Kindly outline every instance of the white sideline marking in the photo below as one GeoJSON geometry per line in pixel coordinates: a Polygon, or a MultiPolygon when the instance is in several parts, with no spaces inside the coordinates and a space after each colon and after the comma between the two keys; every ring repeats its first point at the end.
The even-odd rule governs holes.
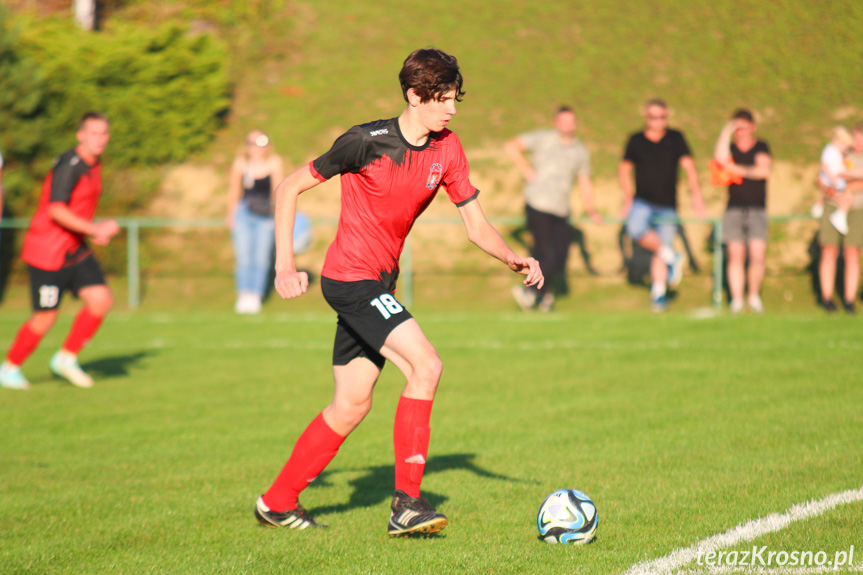
{"type": "MultiPolygon", "coordinates": [[[[855,490],[849,490],[829,495],[819,500],[795,505],[782,514],[774,513],[738,526],[727,531],[702,540],[685,549],[677,549],[664,557],[636,564],[626,571],[624,575],[670,575],[677,569],[696,561],[699,551],[704,554],[735,545],[742,542],[749,541],[766,534],[781,530],[793,522],[818,516],[829,510],[841,505],[863,500],[863,487],[855,490]]],[[[772,569],[763,573],[798,573],[792,568],[779,570],[772,569]]],[[[822,571],[805,570],[799,573],[814,573],[822,571]]],[[[747,568],[737,567],[734,571],[743,571],[747,568]]],[[[711,569],[710,573],[720,572],[711,569]]]]}

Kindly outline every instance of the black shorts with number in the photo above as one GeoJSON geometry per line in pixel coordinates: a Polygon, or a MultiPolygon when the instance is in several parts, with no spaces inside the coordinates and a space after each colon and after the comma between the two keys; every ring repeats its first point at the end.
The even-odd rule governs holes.
{"type": "Polygon", "coordinates": [[[339,314],[333,352],[333,366],[346,365],[352,360],[358,357],[365,357],[382,369],[386,359],[379,353],[390,333],[400,324],[413,317],[394,297],[383,282],[371,280],[344,282],[321,277],[322,292],[327,302],[339,314]]]}
{"type": "Polygon", "coordinates": [[[70,290],[77,297],[80,290],[86,287],[98,285],[105,285],[106,281],[102,270],[94,256],[90,253],[78,263],[64,267],[59,270],[45,270],[28,265],[31,287],[31,296],[33,309],[37,311],[53,310],[57,308],[64,292],[70,290]]]}

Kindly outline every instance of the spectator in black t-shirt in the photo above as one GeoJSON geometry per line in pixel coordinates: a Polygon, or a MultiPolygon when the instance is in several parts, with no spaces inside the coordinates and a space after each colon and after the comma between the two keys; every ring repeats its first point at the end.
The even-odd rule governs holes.
{"type": "Polygon", "coordinates": [[[727,271],[731,300],[730,306],[732,313],[742,312],[744,305],[744,287],[749,286],[746,302],[751,310],[757,313],[763,312],[763,306],[759,293],[765,273],[766,242],[768,233],[766,209],[766,181],[770,174],[772,161],[769,147],[766,142],[755,138],[756,124],[750,110],[738,109],[721,131],[715,146],[714,158],[726,171],[741,178],[740,183],[731,183],[728,187],[729,199],[723,222],[723,241],[727,244],[728,256],[727,271]],[[746,271],[747,248],[749,257],[749,267],[746,271]]]}
{"type": "Polygon", "coordinates": [[[673,241],[677,232],[677,191],[678,165],[684,168],[692,198],[693,208],[699,217],[706,217],[695,166],[690,149],[682,133],[668,128],[668,107],[662,99],[652,99],[645,106],[645,129],[630,136],[619,166],[619,177],[624,199],[622,217],[626,218],[626,229],[629,236],[654,254],[651,263],[651,300],[654,311],[664,311],[667,306],[666,286],[679,284],[683,258],[673,250],[673,241]],[[631,190],[634,170],[635,193],[631,190]]]}

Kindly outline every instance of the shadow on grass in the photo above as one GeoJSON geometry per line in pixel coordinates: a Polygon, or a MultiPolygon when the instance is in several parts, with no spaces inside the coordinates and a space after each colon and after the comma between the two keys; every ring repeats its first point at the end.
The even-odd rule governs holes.
{"type": "MultiPolygon", "coordinates": [[[[102,380],[128,377],[130,370],[147,357],[154,355],[154,351],[144,351],[121,356],[109,357],[87,362],[82,362],[81,366],[83,370],[93,377],[97,384],[102,380]]],[[[31,384],[39,384],[51,382],[66,381],[52,372],[51,372],[45,363],[45,374],[29,378],[31,384]]]]}
{"type": "Polygon", "coordinates": [[[107,379],[119,377],[128,377],[130,369],[137,366],[141,361],[150,356],[154,355],[154,351],[143,351],[120,356],[108,357],[83,363],[81,367],[96,379],[107,379]]]}
{"type": "MultiPolygon", "coordinates": [[[[357,508],[374,506],[392,499],[394,488],[394,465],[381,465],[362,469],[349,469],[323,472],[310,487],[332,485],[326,480],[330,476],[341,473],[363,472],[361,475],[349,481],[352,491],[348,501],[341,504],[314,508],[312,512],[322,514],[339,513],[357,508]]],[[[494,473],[477,466],[474,460],[477,455],[462,453],[431,457],[425,467],[424,477],[440,472],[455,470],[465,470],[485,478],[513,482],[520,482],[524,480],[494,473]]],[[[423,495],[436,509],[447,500],[446,496],[424,490],[423,495]]]]}

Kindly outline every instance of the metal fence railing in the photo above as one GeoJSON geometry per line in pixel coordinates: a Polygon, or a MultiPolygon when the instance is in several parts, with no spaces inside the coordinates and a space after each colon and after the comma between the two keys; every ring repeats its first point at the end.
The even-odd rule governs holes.
{"type": "MultiPolygon", "coordinates": [[[[117,224],[127,232],[127,273],[128,307],[133,310],[139,307],[141,299],[140,236],[142,229],[151,228],[173,229],[218,228],[224,226],[224,219],[182,219],[135,217],[116,218],[117,224]]],[[[675,220],[683,224],[708,224],[712,226],[714,234],[711,300],[714,307],[722,307],[722,295],[724,262],[722,246],[722,218],[680,218],[675,220]]],[[[401,269],[399,277],[400,297],[405,305],[411,306],[413,302],[413,252],[410,235],[406,241],[400,262],[401,269]]],[[[461,218],[421,218],[415,225],[462,225],[461,218]]],[[[19,229],[28,227],[30,220],[23,218],[11,218],[0,221],[0,228],[19,229]]],[[[523,218],[515,217],[488,218],[493,225],[516,226],[524,224],[523,218]]],[[[811,220],[809,215],[790,215],[786,216],[773,216],[768,219],[772,223],[811,220]]],[[[338,221],[333,218],[311,218],[312,225],[335,225],[338,221]]],[[[585,218],[574,219],[573,224],[591,224],[592,220],[585,218]]],[[[609,218],[604,223],[621,225],[621,220],[609,218]]]]}

